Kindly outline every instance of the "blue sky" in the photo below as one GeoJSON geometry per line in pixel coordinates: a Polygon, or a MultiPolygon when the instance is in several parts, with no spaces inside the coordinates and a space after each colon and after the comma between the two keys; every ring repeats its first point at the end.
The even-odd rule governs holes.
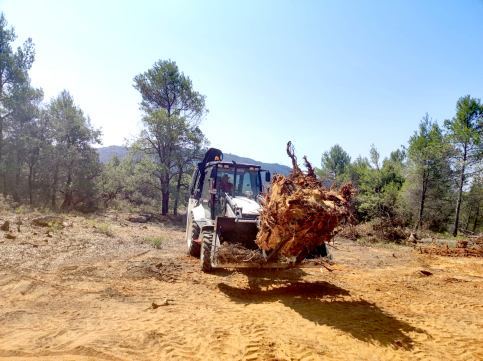
{"type": "Polygon", "coordinates": [[[291,164],[284,151],[288,139],[294,143],[299,158],[306,154],[313,164],[319,166],[322,153],[338,142],[354,159],[360,154],[366,156],[374,143],[383,157],[407,142],[426,112],[440,123],[453,116],[457,99],[466,94],[479,98],[483,97],[483,21],[483,0],[441,1],[115,1],[43,1],[0,0],[0,9],[16,30],[19,44],[30,36],[36,45],[36,61],[31,72],[33,86],[44,88],[46,101],[64,89],[71,92],[76,102],[104,132],[103,145],[122,145],[123,139],[139,132],[139,94],[132,86],[134,76],[147,70],[159,59],[174,59],[182,71],[192,79],[195,90],[206,95],[209,114],[201,126],[213,146],[223,151],[267,162],[291,164]]]}

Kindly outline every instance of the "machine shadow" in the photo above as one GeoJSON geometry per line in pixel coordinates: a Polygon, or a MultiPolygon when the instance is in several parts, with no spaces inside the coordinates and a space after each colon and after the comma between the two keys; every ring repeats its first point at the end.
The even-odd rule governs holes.
{"type": "Polygon", "coordinates": [[[285,306],[292,309],[308,320],[320,325],[326,325],[343,331],[362,341],[370,343],[378,343],[385,346],[391,346],[409,350],[413,348],[414,341],[407,334],[411,332],[425,333],[424,331],[414,327],[387,314],[374,304],[363,300],[348,300],[346,296],[350,295],[349,291],[327,282],[304,282],[296,280],[288,284],[280,284],[274,287],[263,288],[265,282],[249,281],[249,288],[241,288],[233,287],[223,283],[218,283],[218,288],[234,302],[247,304],[273,302],[281,301],[285,306]]]}

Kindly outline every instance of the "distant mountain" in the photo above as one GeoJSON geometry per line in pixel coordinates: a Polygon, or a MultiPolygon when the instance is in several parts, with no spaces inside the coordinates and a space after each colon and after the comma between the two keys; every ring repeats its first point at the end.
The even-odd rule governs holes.
{"type": "MultiPolygon", "coordinates": [[[[275,173],[282,174],[287,174],[292,170],[289,167],[275,163],[266,163],[254,160],[254,159],[243,157],[228,153],[224,153],[224,161],[234,161],[238,163],[243,163],[259,165],[263,168],[262,169],[270,171],[273,175],[275,173]]],[[[105,163],[115,154],[121,159],[128,155],[128,151],[124,147],[120,146],[109,146],[105,147],[96,148],[99,154],[100,162],[105,163]]]]}
{"type": "Polygon", "coordinates": [[[120,146],[106,146],[108,147],[103,147],[97,148],[99,155],[100,162],[105,163],[115,154],[117,155],[119,159],[121,159],[127,156],[128,152],[124,147],[120,146]]]}
{"type": "Polygon", "coordinates": [[[242,163],[260,165],[262,169],[270,171],[273,175],[274,173],[283,174],[288,174],[292,169],[286,166],[275,163],[266,163],[255,160],[250,158],[242,157],[233,154],[227,153],[223,153],[223,160],[228,162],[234,161],[238,163],[242,163]]]}

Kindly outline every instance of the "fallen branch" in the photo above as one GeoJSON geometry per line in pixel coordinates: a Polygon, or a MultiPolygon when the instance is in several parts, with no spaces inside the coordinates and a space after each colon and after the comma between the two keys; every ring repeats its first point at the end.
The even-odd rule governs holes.
{"type": "Polygon", "coordinates": [[[323,264],[321,265],[329,271],[329,272],[333,272],[334,271],[325,265],[323,264]]]}

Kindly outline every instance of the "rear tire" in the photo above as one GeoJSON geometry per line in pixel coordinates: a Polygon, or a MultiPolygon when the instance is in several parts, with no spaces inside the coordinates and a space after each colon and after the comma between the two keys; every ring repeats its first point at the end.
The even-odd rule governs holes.
{"type": "Polygon", "coordinates": [[[213,237],[213,232],[211,231],[203,231],[202,234],[201,253],[200,260],[202,271],[206,272],[210,272],[212,269],[211,256],[213,237]]]}
{"type": "Polygon", "coordinates": [[[320,257],[326,257],[331,260],[333,259],[333,257],[329,250],[327,245],[325,243],[321,245],[316,247],[315,248],[310,254],[306,256],[306,259],[312,259],[320,257]]]}
{"type": "Polygon", "coordinates": [[[193,241],[199,238],[200,232],[200,228],[196,222],[195,222],[193,214],[192,215],[191,213],[188,227],[191,227],[188,231],[188,244],[189,254],[194,257],[199,258],[200,256],[201,247],[201,243],[193,241]]]}
{"type": "Polygon", "coordinates": [[[327,257],[329,253],[328,250],[327,246],[325,243],[321,245],[316,247],[316,251],[320,257],[327,257]]]}

